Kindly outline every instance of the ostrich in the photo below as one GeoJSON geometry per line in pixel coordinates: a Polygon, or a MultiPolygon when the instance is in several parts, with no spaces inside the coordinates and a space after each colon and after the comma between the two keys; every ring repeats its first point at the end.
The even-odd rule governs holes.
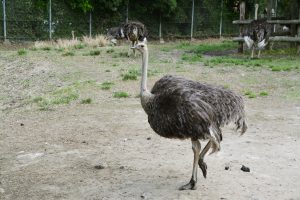
{"type": "Polygon", "coordinates": [[[114,44],[116,44],[118,39],[121,39],[125,37],[124,32],[124,30],[122,26],[118,26],[120,27],[113,27],[109,29],[107,29],[107,38],[111,40],[110,41],[114,44]]]}
{"type": "MultiPolygon", "coordinates": [[[[131,41],[131,44],[128,53],[128,57],[130,54],[131,47],[135,46],[138,42],[138,41],[142,41],[144,38],[148,36],[148,32],[145,26],[145,25],[140,22],[134,21],[128,21],[128,22],[120,26],[123,28],[124,32],[124,34],[127,40],[131,41]]],[[[136,56],[136,53],[134,48],[133,47],[134,56],[136,56]]]]}
{"type": "Polygon", "coordinates": [[[258,58],[260,57],[261,51],[268,43],[268,41],[270,33],[270,25],[268,24],[266,19],[257,19],[258,5],[257,3],[255,6],[255,20],[253,20],[250,24],[248,29],[244,37],[244,40],[246,44],[249,49],[252,49],[251,58],[254,58],[254,51],[256,47],[259,51],[258,52],[258,58]]]}
{"type": "Polygon", "coordinates": [[[147,49],[146,39],[131,48],[137,49],[142,55],[142,75],[140,92],[141,104],[148,117],[148,121],[152,129],[159,135],[166,138],[191,139],[194,158],[192,176],[189,183],[179,188],[181,190],[196,189],[197,177],[197,172],[198,164],[204,176],[206,179],[207,171],[207,166],[204,161],[204,157],[208,151],[212,148],[211,154],[220,150],[220,142],[222,139],[221,127],[233,121],[238,129],[243,133],[247,130],[247,126],[245,120],[244,104],[242,98],[229,90],[197,82],[183,78],[167,75],[163,77],[155,83],[150,93],[147,87],[148,47],[147,49]],[[201,145],[199,140],[208,140],[208,142],[200,154],[201,145]]]}

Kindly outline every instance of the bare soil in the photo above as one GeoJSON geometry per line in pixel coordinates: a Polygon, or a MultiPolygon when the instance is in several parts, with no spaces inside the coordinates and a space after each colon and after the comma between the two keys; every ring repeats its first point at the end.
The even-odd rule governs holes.
{"type": "Polygon", "coordinates": [[[57,51],[29,51],[23,56],[18,56],[15,50],[0,51],[0,200],[79,199],[101,200],[146,199],[161,200],[220,199],[257,199],[261,200],[274,199],[300,199],[300,100],[289,92],[300,90],[300,71],[274,72],[264,68],[248,68],[241,66],[228,67],[223,65],[208,67],[200,63],[180,62],[181,51],[175,50],[168,52],[159,50],[164,46],[150,45],[150,68],[158,70],[155,74],[149,77],[149,87],[164,74],[174,74],[213,84],[228,86],[241,95],[246,88],[258,92],[265,90],[269,92],[268,96],[249,99],[245,96],[246,110],[248,121],[248,130],[242,137],[229,128],[224,128],[224,140],[221,145],[221,151],[206,157],[208,168],[207,180],[198,171],[198,189],[191,191],[179,191],[178,188],[189,181],[191,175],[193,155],[190,141],[173,140],[160,137],[153,132],[147,121],[147,117],[141,107],[138,96],[139,90],[139,80],[123,81],[121,74],[133,67],[139,69],[141,60],[140,55],[136,58],[123,56],[122,52],[127,52],[127,46],[115,47],[113,53],[106,53],[110,47],[100,48],[101,56],[83,56],[84,50],[77,50],[75,56],[63,56],[57,51]],[[98,84],[108,81],[115,82],[110,90],[102,90],[96,86],[88,86],[83,89],[78,89],[80,97],[69,104],[53,105],[47,110],[40,110],[39,106],[31,100],[35,97],[47,95],[58,89],[68,87],[77,81],[81,82],[91,80],[98,84]],[[125,91],[131,94],[129,98],[113,98],[114,91],[125,91]],[[92,104],[80,104],[81,99],[92,98],[92,104]],[[241,171],[242,164],[249,167],[251,172],[241,171]]]}

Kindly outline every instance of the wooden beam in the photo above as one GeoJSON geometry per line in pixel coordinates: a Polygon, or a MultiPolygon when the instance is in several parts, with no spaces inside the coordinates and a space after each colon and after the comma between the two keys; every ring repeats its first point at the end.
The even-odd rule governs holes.
{"type": "Polygon", "coordinates": [[[296,19],[298,20],[267,20],[268,23],[273,24],[300,24],[300,19],[296,19]]]}
{"type": "Polygon", "coordinates": [[[240,25],[246,24],[249,24],[254,20],[235,20],[231,23],[235,24],[240,25]]]}
{"type": "MultiPolygon", "coordinates": [[[[300,37],[296,37],[280,36],[277,36],[273,37],[269,37],[269,41],[280,42],[300,42],[300,37]]],[[[234,37],[233,40],[235,42],[242,42],[244,41],[243,37],[234,37]]]]}

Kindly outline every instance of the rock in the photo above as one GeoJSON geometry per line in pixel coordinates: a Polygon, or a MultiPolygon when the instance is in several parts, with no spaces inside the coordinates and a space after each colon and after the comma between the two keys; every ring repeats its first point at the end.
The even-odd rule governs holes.
{"type": "Polygon", "coordinates": [[[108,165],[104,162],[105,163],[100,163],[94,166],[95,169],[104,169],[108,167],[108,165]]]}
{"type": "Polygon", "coordinates": [[[125,169],[125,167],[124,166],[120,166],[119,169],[125,169]]]}
{"type": "Polygon", "coordinates": [[[142,199],[147,199],[149,195],[150,194],[143,193],[141,196],[142,199]]]}
{"type": "Polygon", "coordinates": [[[151,140],[151,137],[148,137],[147,140],[151,140]]]}
{"type": "Polygon", "coordinates": [[[229,166],[225,166],[225,170],[229,170],[229,166]]]}
{"type": "Polygon", "coordinates": [[[245,172],[250,172],[250,168],[243,165],[242,164],[241,170],[245,172]]]}
{"type": "Polygon", "coordinates": [[[24,123],[20,123],[20,126],[24,126],[24,123]]]}

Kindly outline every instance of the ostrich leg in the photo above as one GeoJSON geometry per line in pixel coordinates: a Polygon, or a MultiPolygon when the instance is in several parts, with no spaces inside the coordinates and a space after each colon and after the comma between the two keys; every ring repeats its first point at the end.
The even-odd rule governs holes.
{"type": "Polygon", "coordinates": [[[179,190],[185,190],[192,189],[192,190],[196,189],[197,177],[197,172],[198,166],[197,166],[199,159],[199,154],[201,149],[201,145],[199,141],[197,140],[193,140],[192,138],[192,149],[194,154],[194,158],[193,167],[192,177],[189,183],[180,187],[179,190]]]}
{"type": "Polygon", "coordinates": [[[251,57],[253,60],[254,56],[254,46],[252,46],[252,50],[251,57]]]}
{"type": "MultiPolygon", "coordinates": [[[[136,46],[134,45],[138,42],[135,41],[132,41],[132,46],[136,46]]],[[[134,57],[136,57],[136,53],[135,49],[133,49],[134,57]]]]}
{"type": "Polygon", "coordinates": [[[199,166],[202,171],[204,178],[206,178],[207,172],[207,166],[205,162],[204,161],[204,157],[208,151],[211,147],[212,144],[211,139],[206,145],[200,154],[199,160],[198,163],[199,166]]]}
{"type": "Polygon", "coordinates": [[[258,53],[258,58],[260,58],[261,50],[259,50],[258,53]]]}

